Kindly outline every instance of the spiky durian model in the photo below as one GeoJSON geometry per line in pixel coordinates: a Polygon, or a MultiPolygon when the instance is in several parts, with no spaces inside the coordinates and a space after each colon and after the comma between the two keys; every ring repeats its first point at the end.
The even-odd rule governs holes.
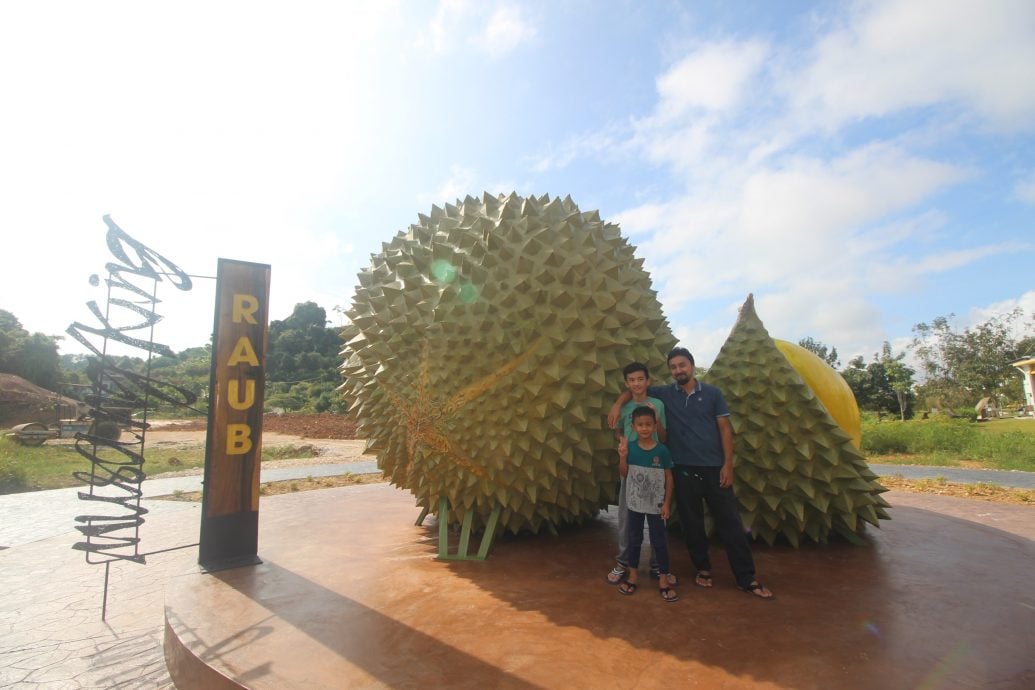
{"type": "Polygon", "coordinates": [[[616,225],[602,221],[596,211],[583,213],[570,198],[485,195],[433,209],[387,244],[360,276],[346,328],[342,387],[361,434],[389,481],[415,494],[418,505],[435,510],[444,495],[449,501],[453,523],[470,508],[481,522],[498,504],[500,526],[514,532],[579,521],[592,516],[614,499],[617,470],[614,442],[605,420],[627,361],[638,360],[663,366],[665,352],[675,343],[647,273],[616,225]]]}
{"type": "Polygon", "coordinates": [[[855,543],[861,543],[866,522],[879,527],[878,520],[890,518],[884,509],[890,506],[879,494],[886,491],[866,464],[864,457],[777,347],[755,312],[752,296],[748,297],[733,329],[704,379],[722,390],[730,408],[735,437],[735,487],[745,525],[771,545],[780,534],[797,547],[802,536],[817,542],[825,542],[833,531],[855,543]]]}

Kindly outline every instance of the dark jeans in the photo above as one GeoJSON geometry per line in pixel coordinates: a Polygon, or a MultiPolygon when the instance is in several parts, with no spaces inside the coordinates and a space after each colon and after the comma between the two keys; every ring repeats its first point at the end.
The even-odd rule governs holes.
{"type": "Polygon", "coordinates": [[[670,566],[665,523],[659,514],[646,514],[635,511],[629,509],[627,517],[628,539],[627,553],[630,568],[638,569],[643,538],[643,526],[645,517],[648,525],[651,546],[654,556],[656,556],[659,571],[662,575],[670,573],[670,566]]]}
{"type": "Polygon", "coordinates": [[[726,552],[738,586],[745,587],[755,579],[755,569],[748,538],[740,518],[736,499],[732,487],[722,488],[719,484],[720,467],[696,467],[677,465],[673,471],[674,479],[674,491],[679,516],[689,554],[696,569],[711,571],[711,566],[704,520],[704,503],[706,503],[726,552]]]}

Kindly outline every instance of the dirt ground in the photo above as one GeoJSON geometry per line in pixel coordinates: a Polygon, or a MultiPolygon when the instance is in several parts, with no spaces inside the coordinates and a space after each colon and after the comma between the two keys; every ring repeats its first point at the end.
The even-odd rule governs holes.
{"type": "MultiPolygon", "coordinates": [[[[263,418],[263,432],[306,439],[357,439],[355,423],[339,415],[324,413],[320,414],[265,414],[263,418]]],[[[206,419],[198,419],[183,421],[153,421],[149,434],[178,431],[189,432],[204,432],[206,428],[206,419]]]]}
{"type": "Polygon", "coordinates": [[[1003,503],[1035,507],[1035,490],[1004,487],[988,483],[968,484],[949,482],[943,479],[907,479],[891,476],[883,476],[879,481],[886,488],[893,490],[973,499],[996,503],[1003,503]]]}
{"type": "MultiPolygon", "coordinates": [[[[312,453],[299,458],[289,459],[263,460],[263,466],[270,469],[291,466],[347,463],[374,459],[364,453],[365,441],[355,438],[355,425],[339,415],[327,414],[272,415],[266,414],[263,423],[263,447],[270,448],[280,446],[311,447],[312,453]]],[[[201,445],[206,441],[206,419],[188,420],[154,420],[146,433],[146,444],[152,448],[186,447],[201,445]]],[[[169,477],[200,473],[200,468],[176,472],[156,474],[153,478],[169,477]]]]}

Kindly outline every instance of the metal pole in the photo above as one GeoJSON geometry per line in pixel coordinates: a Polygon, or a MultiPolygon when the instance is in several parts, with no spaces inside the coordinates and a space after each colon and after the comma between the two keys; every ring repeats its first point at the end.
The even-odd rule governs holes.
{"type": "Polygon", "coordinates": [[[107,561],[105,564],[105,572],[102,605],[101,620],[105,622],[106,616],[106,604],[108,591],[109,575],[111,561],[107,561]]]}

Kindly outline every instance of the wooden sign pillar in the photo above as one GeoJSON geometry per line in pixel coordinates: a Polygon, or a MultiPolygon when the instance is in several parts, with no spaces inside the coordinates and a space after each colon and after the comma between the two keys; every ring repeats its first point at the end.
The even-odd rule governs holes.
{"type": "Polygon", "coordinates": [[[199,564],[206,570],[217,570],[259,563],[257,543],[260,469],[265,373],[268,336],[268,309],[270,266],[219,258],[211,373],[199,558],[199,564]]]}

